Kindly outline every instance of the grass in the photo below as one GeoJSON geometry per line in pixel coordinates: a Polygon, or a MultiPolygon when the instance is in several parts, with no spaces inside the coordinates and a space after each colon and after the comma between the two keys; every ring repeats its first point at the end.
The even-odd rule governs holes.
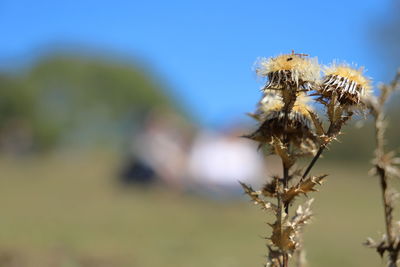
{"type": "MultiPolygon", "coordinates": [[[[261,266],[266,252],[262,236],[266,236],[267,227],[263,224],[269,220],[258,208],[245,201],[224,202],[206,199],[181,193],[170,192],[162,188],[151,190],[125,190],[117,186],[115,175],[119,158],[107,153],[82,153],[69,155],[62,154],[25,160],[0,159],[0,266],[77,267],[85,266],[142,267],[209,267],[261,266]]],[[[366,175],[369,166],[348,162],[338,162],[334,164],[325,164],[321,159],[322,164],[314,170],[331,174],[321,188],[322,194],[317,193],[311,194],[317,199],[314,203],[315,220],[306,228],[305,243],[310,266],[382,266],[383,262],[373,251],[360,245],[367,236],[377,237],[384,229],[378,181],[366,175]]]]}

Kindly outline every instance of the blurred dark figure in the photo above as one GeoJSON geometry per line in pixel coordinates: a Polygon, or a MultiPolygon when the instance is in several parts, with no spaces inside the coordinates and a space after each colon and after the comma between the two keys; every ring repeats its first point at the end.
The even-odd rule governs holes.
{"type": "Polygon", "coordinates": [[[133,136],[128,163],[123,168],[121,175],[121,181],[125,184],[147,184],[162,183],[170,187],[178,190],[182,189],[187,172],[186,168],[187,164],[187,159],[190,143],[191,129],[182,117],[177,114],[163,110],[154,110],[147,115],[142,126],[133,136]]]}
{"type": "Polygon", "coordinates": [[[121,182],[125,185],[151,185],[156,183],[157,179],[156,174],[153,168],[140,159],[135,157],[133,157],[122,167],[122,171],[120,177],[121,182]]]}

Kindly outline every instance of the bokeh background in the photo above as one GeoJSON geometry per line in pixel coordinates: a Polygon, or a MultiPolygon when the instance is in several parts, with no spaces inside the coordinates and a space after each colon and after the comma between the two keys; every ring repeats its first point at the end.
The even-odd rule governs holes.
{"type": "MultiPolygon", "coordinates": [[[[254,75],[253,66],[256,59],[294,51],[317,56],[322,64],[345,61],[365,68],[375,85],[390,81],[400,63],[400,2],[396,0],[332,1],[224,1],[121,1],[99,1],[1,0],[0,5],[1,40],[0,45],[0,267],[104,267],[140,267],[261,266],[266,252],[263,237],[268,235],[267,217],[243,196],[237,180],[246,181],[256,185],[279,168],[279,161],[272,157],[265,162],[252,143],[237,137],[254,129],[254,123],[244,113],[253,111],[260,96],[261,80],[254,75]]],[[[384,266],[384,261],[373,251],[360,245],[367,236],[378,237],[384,230],[378,181],[367,175],[373,153],[373,131],[369,119],[360,123],[352,122],[345,130],[341,140],[332,146],[315,171],[331,174],[319,193],[315,193],[315,220],[306,230],[305,243],[310,266],[384,266]]],[[[399,97],[395,96],[388,107],[389,118],[388,145],[393,149],[399,149],[399,97]]]]}

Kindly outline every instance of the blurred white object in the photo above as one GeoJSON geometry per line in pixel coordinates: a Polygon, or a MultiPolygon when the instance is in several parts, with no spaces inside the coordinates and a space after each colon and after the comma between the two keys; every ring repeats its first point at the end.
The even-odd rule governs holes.
{"type": "Polygon", "coordinates": [[[257,152],[256,146],[250,141],[233,134],[231,135],[226,135],[210,132],[202,132],[197,137],[193,145],[189,159],[189,174],[196,183],[206,185],[229,186],[227,187],[239,186],[238,181],[248,182],[253,184],[258,182],[262,176],[264,171],[263,162],[260,152],[257,152]]]}

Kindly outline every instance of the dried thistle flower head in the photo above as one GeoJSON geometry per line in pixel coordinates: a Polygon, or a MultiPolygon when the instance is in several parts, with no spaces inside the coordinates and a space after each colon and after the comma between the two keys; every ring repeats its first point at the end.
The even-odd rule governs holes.
{"type": "Polygon", "coordinates": [[[371,94],[371,89],[370,80],[362,74],[363,70],[362,68],[358,69],[351,68],[350,66],[343,64],[338,66],[334,65],[329,67],[325,70],[325,75],[320,91],[323,97],[330,98],[335,92],[337,96],[339,103],[345,105],[354,105],[359,104],[361,99],[371,94]]]}
{"type": "Polygon", "coordinates": [[[308,123],[311,121],[310,111],[312,111],[313,110],[309,103],[311,99],[310,97],[303,93],[299,93],[301,94],[298,94],[296,101],[293,108],[293,111],[296,112],[305,118],[306,118],[308,123]]]}
{"type": "Polygon", "coordinates": [[[259,76],[264,77],[268,77],[268,81],[263,90],[271,89],[280,90],[285,89],[306,90],[310,90],[312,84],[319,79],[320,71],[320,67],[316,58],[309,58],[305,55],[293,53],[291,54],[286,54],[266,59],[265,57],[259,61],[259,65],[256,71],[259,76]]]}
{"type": "Polygon", "coordinates": [[[311,126],[312,119],[309,111],[313,109],[308,103],[309,97],[302,93],[298,94],[297,98],[292,110],[287,115],[287,124],[283,123],[285,119],[284,102],[277,92],[268,92],[260,102],[256,114],[251,115],[260,122],[259,128],[253,133],[246,137],[262,143],[270,143],[273,137],[283,137],[283,135],[287,135],[288,139],[296,145],[300,145],[303,140],[310,139],[314,139],[315,135],[311,126]]]}
{"type": "Polygon", "coordinates": [[[256,113],[260,115],[260,120],[265,120],[265,116],[266,116],[272,111],[278,111],[283,109],[284,105],[284,103],[281,95],[274,91],[268,90],[270,91],[265,92],[261,100],[258,105],[258,109],[256,113]]]}

